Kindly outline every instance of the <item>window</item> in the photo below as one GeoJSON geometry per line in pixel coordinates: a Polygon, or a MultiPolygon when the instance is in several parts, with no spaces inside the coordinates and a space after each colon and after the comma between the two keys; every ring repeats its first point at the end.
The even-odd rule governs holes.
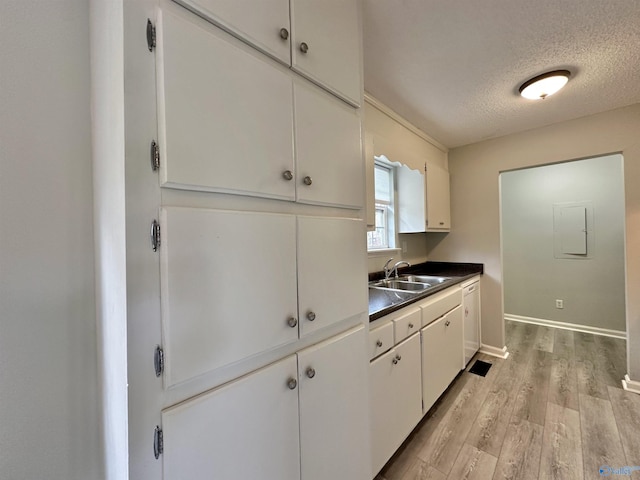
{"type": "Polygon", "coordinates": [[[367,233],[367,238],[368,250],[374,250],[394,248],[395,244],[394,198],[394,168],[380,162],[376,162],[374,167],[375,199],[375,230],[367,233]]]}

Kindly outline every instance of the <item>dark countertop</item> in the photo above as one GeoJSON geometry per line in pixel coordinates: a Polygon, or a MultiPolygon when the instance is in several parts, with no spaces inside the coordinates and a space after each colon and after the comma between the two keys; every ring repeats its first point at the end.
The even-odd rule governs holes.
{"type": "MultiPolygon", "coordinates": [[[[449,281],[418,294],[392,290],[386,290],[374,288],[369,288],[369,321],[373,321],[452,286],[463,282],[475,276],[483,273],[484,264],[468,263],[427,262],[399,269],[399,275],[413,274],[452,277],[449,281]]],[[[384,272],[374,272],[369,274],[369,281],[384,279],[384,272]]]]}

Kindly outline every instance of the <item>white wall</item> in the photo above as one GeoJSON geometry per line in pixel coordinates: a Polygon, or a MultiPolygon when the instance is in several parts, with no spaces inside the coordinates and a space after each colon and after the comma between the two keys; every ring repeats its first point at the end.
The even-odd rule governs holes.
{"type": "Polygon", "coordinates": [[[623,160],[621,154],[612,155],[502,173],[500,178],[505,314],[583,325],[622,332],[626,330],[625,315],[623,160]],[[554,218],[554,205],[589,201],[587,255],[583,257],[557,258],[554,218]],[[558,309],[555,305],[555,299],[563,299],[564,308],[558,309]]]}
{"type": "Polygon", "coordinates": [[[640,190],[637,186],[640,176],[640,103],[631,106],[575,120],[454,149],[449,152],[449,169],[451,176],[452,231],[428,252],[430,260],[480,262],[485,264],[482,291],[482,337],[485,344],[502,348],[504,343],[502,300],[502,280],[500,250],[500,231],[498,178],[501,171],[619,152],[624,155],[626,242],[627,330],[628,334],[629,372],[632,380],[640,379],[640,259],[640,190]]]}
{"type": "Polygon", "coordinates": [[[0,318],[0,477],[9,480],[59,479],[70,480],[89,480],[103,478],[100,453],[93,258],[91,143],[90,136],[89,3],[83,0],[34,1],[3,0],[0,5],[0,304],[2,311],[0,318]]]}

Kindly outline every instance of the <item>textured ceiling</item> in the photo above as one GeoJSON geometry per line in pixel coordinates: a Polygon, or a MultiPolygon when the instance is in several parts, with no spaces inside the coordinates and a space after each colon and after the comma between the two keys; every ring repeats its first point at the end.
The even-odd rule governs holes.
{"type": "Polygon", "coordinates": [[[446,146],[455,147],[588,115],[640,102],[640,0],[364,0],[364,50],[365,90],[446,146]],[[566,87],[555,95],[540,101],[524,100],[516,92],[521,83],[538,74],[559,68],[571,70],[572,77],[566,87]]]}

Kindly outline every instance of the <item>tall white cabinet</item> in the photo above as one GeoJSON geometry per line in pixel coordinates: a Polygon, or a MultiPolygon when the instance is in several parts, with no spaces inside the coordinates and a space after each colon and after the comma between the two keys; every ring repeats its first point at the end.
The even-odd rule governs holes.
{"type": "Polygon", "coordinates": [[[341,478],[370,480],[369,426],[366,353],[367,285],[361,114],[362,89],[360,0],[302,1],[150,0],[125,3],[125,82],[129,418],[129,477],[151,479],[258,478],[268,480],[341,478]]]}

